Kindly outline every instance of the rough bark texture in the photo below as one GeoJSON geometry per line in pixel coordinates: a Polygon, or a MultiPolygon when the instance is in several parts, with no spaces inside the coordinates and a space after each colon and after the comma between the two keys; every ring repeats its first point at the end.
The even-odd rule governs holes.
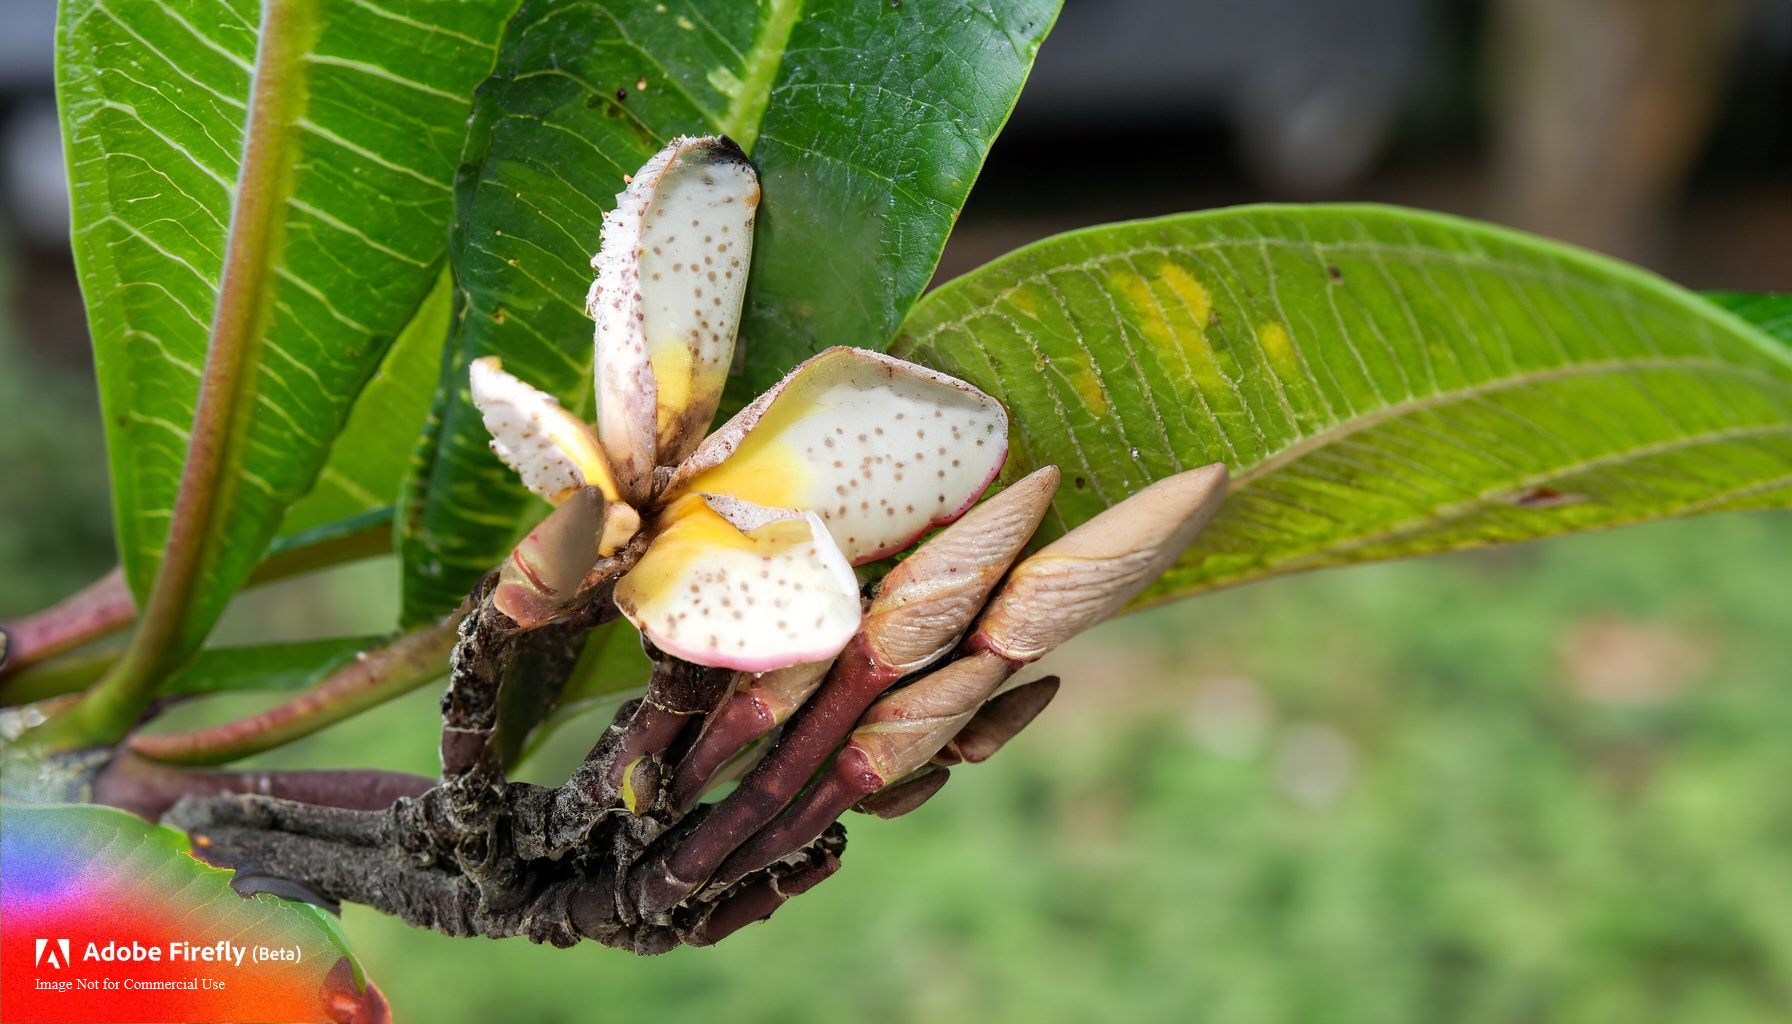
{"type": "MultiPolygon", "coordinates": [[[[442,780],[378,808],[323,805],[344,801],[236,792],[197,777],[165,819],[187,831],[204,858],[236,869],[253,887],[279,887],[326,905],[348,901],[369,905],[417,926],[459,936],[520,937],[564,947],[588,939],[648,955],[684,944],[706,945],[769,913],[837,869],[845,831],[837,825],[791,855],[728,886],[716,886],[653,915],[641,915],[624,895],[629,872],[649,846],[695,827],[707,809],[683,816],[669,797],[672,759],[731,692],[733,673],[694,666],[650,650],[656,666],[645,697],[628,703],[566,783],[554,788],[511,782],[503,774],[504,757],[554,705],[590,629],[615,617],[611,584],[640,552],[632,548],[594,569],[583,597],[554,622],[525,632],[492,604],[493,576],[475,590],[476,607],[462,624],[442,702],[442,780]]],[[[179,788],[162,784],[157,799],[179,788]]]]}

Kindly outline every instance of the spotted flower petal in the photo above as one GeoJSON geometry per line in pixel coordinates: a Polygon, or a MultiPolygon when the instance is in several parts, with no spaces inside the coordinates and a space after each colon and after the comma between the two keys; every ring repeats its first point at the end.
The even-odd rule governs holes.
{"type": "Polygon", "coordinates": [[[617,473],[632,500],[646,497],[655,464],[677,464],[701,438],[715,413],[731,362],[748,269],[759,187],[755,171],[740,148],[724,137],[679,137],[666,146],[635,175],[604,222],[600,252],[591,262],[597,273],[586,304],[596,323],[596,374],[600,436],[615,458],[617,473]]]}
{"type": "Polygon", "coordinates": [[[858,587],[850,566],[816,515],[766,508],[719,496],[689,495],[662,513],[662,530],[634,568],[616,584],[615,601],[625,616],[662,650],[696,664],[761,672],[834,657],[856,631],[860,618],[858,587]]]}
{"type": "Polygon", "coordinates": [[[968,509],[996,475],[1007,453],[1006,413],[994,399],[962,381],[904,361],[858,349],[833,348],[811,358],[704,441],[674,475],[667,492],[675,497],[703,492],[729,495],[766,507],[798,509],[817,513],[852,564],[862,564],[904,549],[930,527],[952,521],[968,509]]]}
{"type": "Polygon", "coordinates": [[[527,384],[502,369],[499,358],[489,356],[474,360],[469,371],[472,399],[492,437],[491,449],[521,477],[526,487],[538,495],[557,503],[586,485],[597,487],[607,499],[616,500],[620,494],[603,449],[590,427],[560,406],[554,397],[527,384]]]}

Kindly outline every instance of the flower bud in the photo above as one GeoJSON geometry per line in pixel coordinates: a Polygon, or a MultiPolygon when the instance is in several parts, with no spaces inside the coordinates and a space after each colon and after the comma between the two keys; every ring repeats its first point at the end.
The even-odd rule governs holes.
{"type": "Polygon", "coordinates": [[[526,630],[553,620],[579,592],[581,584],[598,559],[597,538],[604,511],[604,501],[595,487],[585,487],[571,493],[516,546],[500,568],[499,581],[491,596],[494,606],[526,630]]]}
{"type": "Polygon", "coordinates": [[[1015,667],[996,653],[981,651],[952,662],[880,699],[865,713],[844,749],[860,751],[867,765],[885,782],[895,781],[924,765],[971,720],[988,698],[1012,672],[1015,667]]]}
{"type": "Polygon", "coordinates": [[[1105,511],[1018,564],[974,628],[971,646],[993,651],[1017,664],[1037,660],[1072,636],[1114,614],[1171,565],[1212,518],[1226,496],[1226,466],[1218,463],[1162,479],[1105,511]]]}
{"type": "Polygon", "coordinates": [[[889,786],[861,800],[853,806],[854,810],[888,820],[903,816],[917,809],[934,795],[949,780],[950,770],[944,767],[928,767],[906,779],[889,786]]]}
{"type": "Polygon", "coordinates": [[[990,698],[934,759],[936,764],[978,763],[985,761],[1029,724],[1054,698],[1059,688],[1059,677],[1049,676],[1019,686],[990,698]]]}
{"type": "Polygon", "coordinates": [[[1029,475],[979,505],[917,549],[885,577],[861,625],[870,654],[898,677],[920,670],[950,650],[1038,526],[1055,493],[1060,475],[1056,466],[1047,466],[1029,475]]]}

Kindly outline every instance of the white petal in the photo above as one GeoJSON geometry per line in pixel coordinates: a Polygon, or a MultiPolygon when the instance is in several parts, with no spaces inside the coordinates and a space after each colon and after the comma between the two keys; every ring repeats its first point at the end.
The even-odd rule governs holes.
{"type": "Polygon", "coordinates": [[[664,651],[696,664],[761,672],[834,657],[857,630],[861,613],[858,587],[851,568],[815,515],[755,509],[744,532],[699,496],[688,497],[663,513],[663,527],[637,565],[617,583],[614,600],[625,616],[664,651]]]}
{"type": "Polygon", "coordinates": [[[490,356],[474,360],[469,369],[471,397],[492,437],[491,449],[522,478],[526,488],[555,503],[583,486],[595,486],[611,501],[619,496],[605,453],[589,426],[560,406],[556,398],[527,384],[502,369],[499,358],[490,356]]]}
{"type": "Polygon", "coordinates": [[[618,474],[634,500],[646,496],[655,464],[675,464],[696,444],[713,418],[731,362],[748,270],[759,189],[756,172],[738,147],[722,137],[676,138],[637,173],[605,219],[601,250],[591,263],[598,273],[586,303],[596,323],[596,367],[600,437],[615,455],[618,474]]]}
{"type": "Polygon", "coordinates": [[[853,564],[862,564],[902,550],[930,527],[954,520],[972,505],[1000,469],[1007,451],[1007,415],[995,400],[962,381],[904,361],[859,349],[833,348],[811,358],[704,441],[675,474],[667,491],[674,496],[698,492],[732,495],[755,504],[816,512],[853,564]]]}

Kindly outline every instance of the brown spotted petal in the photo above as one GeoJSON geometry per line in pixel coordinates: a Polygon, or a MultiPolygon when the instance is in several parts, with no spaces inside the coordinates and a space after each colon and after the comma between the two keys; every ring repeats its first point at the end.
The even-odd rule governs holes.
{"type": "Polygon", "coordinates": [[[696,445],[713,418],[731,362],[749,265],[759,189],[756,172],[740,148],[724,137],[676,137],[637,172],[604,221],[601,249],[591,262],[597,273],[586,303],[595,323],[595,373],[598,401],[598,430],[627,495],[638,504],[648,496],[655,464],[674,465],[696,445]]]}
{"type": "Polygon", "coordinates": [[[971,507],[1000,469],[1007,449],[1007,418],[999,403],[967,383],[902,360],[859,349],[834,348],[812,357],[705,440],[677,470],[667,488],[672,498],[697,493],[726,494],[766,507],[817,513],[852,564],[860,565],[902,550],[928,529],[954,520],[971,507]]]}
{"type": "Polygon", "coordinates": [[[663,651],[695,664],[761,672],[834,657],[858,629],[861,605],[854,573],[815,514],[759,507],[733,499],[712,501],[692,494],[663,511],[657,533],[639,562],[617,584],[614,601],[625,616],[663,651]]]}
{"type": "Polygon", "coordinates": [[[604,451],[589,426],[560,406],[556,398],[527,384],[502,369],[500,359],[490,356],[474,360],[468,369],[471,396],[491,437],[491,449],[522,478],[526,488],[555,503],[587,485],[598,487],[610,501],[618,500],[619,492],[604,451]]]}
{"type": "Polygon", "coordinates": [[[1170,566],[1214,516],[1226,494],[1227,473],[1223,464],[1215,464],[1158,481],[1093,518],[1020,563],[990,603],[976,627],[970,645],[994,651],[1016,663],[1033,662],[1074,635],[1114,614],[1170,566]]]}

